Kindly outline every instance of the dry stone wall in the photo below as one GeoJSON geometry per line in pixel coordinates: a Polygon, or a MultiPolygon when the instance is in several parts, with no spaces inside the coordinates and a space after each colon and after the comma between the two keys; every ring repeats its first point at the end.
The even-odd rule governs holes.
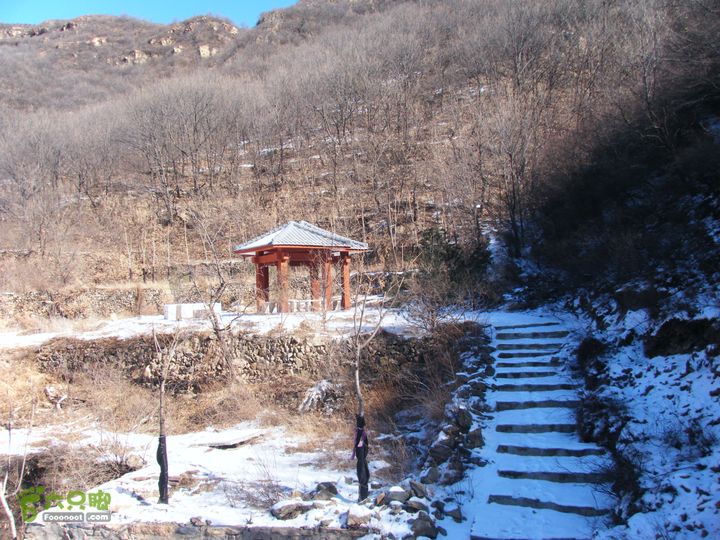
{"type": "MultiPolygon", "coordinates": [[[[353,362],[352,345],[348,340],[339,342],[328,340],[319,342],[287,335],[273,337],[242,333],[226,336],[230,357],[230,365],[225,361],[218,339],[212,333],[196,333],[183,338],[176,344],[175,353],[169,364],[167,387],[175,392],[201,391],[204,387],[224,382],[230,374],[231,369],[247,382],[269,382],[282,381],[296,375],[315,380],[331,377],[349,369],[353,362]]],[[[110,338],[91,341],[60,338],[49,342],[37,350],[36,357],[42,370],[70,381],[80,373],[101,373],[106,366],[118,368],[137,384],[154,387],[158,385],[163,359],[158,353],[152,336],[141,336],[129,339],[110,338]]],[[[364,353],[365,376],[370,380],[389,369],[411,369],[425,361],[426,347],[422,340],[406,339],[381,331],[364,353]]],[[[168,349],[173,336],[160,335],[159,340],[161,348],[168,349]]]]}
{"type": "Polygon", "coordinates": [[[61,317],[71,319],[85,318],[91,316],[108,317],[113,314],[147,312],[162,312],[162,305],[168,301],[169,293],[162,289],[142,287],[131,288],[105,289],[75,289],[57,292],[41,291],[34,291],[23,293],[3,293],[0,297],[0,318],[17,321],[25,317],[36,316],[47,318],[52,317],[61,317]]]}

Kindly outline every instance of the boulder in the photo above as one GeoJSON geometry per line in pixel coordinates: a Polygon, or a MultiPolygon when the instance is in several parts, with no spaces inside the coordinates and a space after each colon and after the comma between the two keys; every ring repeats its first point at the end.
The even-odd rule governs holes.
{"type": "Polygon", "coordinates": [[[367,528],[372,517],[372,511],[365,506],[354,504],[349,509],[347,515],[347,528],[350,529],[367,528]]]}
{"type": "Polygon", "coordinates": [[[386,496],[386,501],[390,502],[395,501],[402,503],[406,502],[410,497],[410,493],[401,486],[393,486],[387,491],[386,496]]]}
{"type": "Polygon", "coordinates": [[[409,483],[412,492],[415,497],[424,498],[428,498],[428,492],[426,486],[419,482],[412,480],[411,479],[409,483]]]}
{"type": "Polygon", "coordinates": [[[463,517],[461,509],[458,505],[447,505],[444,509],[445,515],[450,516],[455,522],[460,523],[463,521],[463,517]]]}
{"type": "Polygon", "coordinates": [[[484,446],[484,440],[481,428],[477,428],[468,432],[465,439],[465,443],[466,447],[471,449],[475,448],[479,448],[484,446]]]}
{"type": "Polygon", "coordinates": [[[427,469],[421,474],[420,481],[424,484],[433,484],[437,482],[439,478],[439,472],[436,466],[432,466],[427,469]]]}
{"type": "Polygon", "coordinates": [[[143,458],[136,454],[130,454],[126,460],[126,466],[132,470],[137,470],[143,468],[146,464],[143,458]]]}
{"type": "Polygon", "coordinates": [[[412,497],[405,502],[404,507],[405,510],[410,513],[416,513],[420,511],[428,512],[429,508],[427,504],[418,497],[412,497]]]}
{"type": "Polygon", "coordinates": [[[464,476],[463,471],[455,469],[448,468],[443,474],[439,482],[442,485],[446,486],[454,484],[462,480],[464,476]]]}
{"type": "Polygon", "coordinates": [[[446,462],[450,457],[452,453],[452,448],[450,440],[447,438],[435,441],[432,445],[429,450],[429,454],[435,462],[435,463],[440,464],[446,462]]]}
{"type": "Polygon", "coordinates": [[[426,512],[420,511],[417,516],[413,521],[411,525],[411,530],[415,537],[424,536],[433,539],[437,538],[438,534],[437,528],[433,520],[426,512]]]}
{"type": "Polygon", "coordinates": [[[471,394],[477,397],[484,397],[487,388],[485,383],[479,380],[472,380],[468,385],[470,386],[470,390],[471,394]]]}
{"type": "Polygon", "coordinates": [[[285,520],[293,519],[303,513],[311,509],[312,505],[301,501],[291,500],[277,502],[271,509],[271,513],[276,519],[285,520]]]}
{"type": "Polygon", "coordinates": [[[472,414],[464,407],[463,408],[459,408],[456,414],[455,421],[458,427],[462,432],[467,433],[472,426],[473,420],[472,414]]]}
{"type": "Polygon", "coordinates": [[[311,493],[311,498],[315,500],[329,500],[338,495],[338,491],[336,485],[332,482],[321,482],[316,486],[315,490],[311,493]]]}

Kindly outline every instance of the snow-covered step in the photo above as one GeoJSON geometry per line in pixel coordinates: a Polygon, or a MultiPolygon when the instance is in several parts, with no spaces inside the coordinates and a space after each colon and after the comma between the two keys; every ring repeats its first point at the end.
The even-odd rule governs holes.
{"type": "Polygon", "coordinates": [[[550,364],[546,363],[539,366],[528,366],[516,365],[512,364],[508,366],[499,366],[496,364],[496,373],[511,372],[520,372],[524,371],[533,372],[552,371],[557,372],[557,370],[562,370],[561,364],[550,364]]]}
{"type": "Polygon", "coordinates": [[[576,408],[581,404],[580,400],[538,400],[534,401],[497,401],[495,404],[495,411],[501,411],[522,409],[545,408],[567,408],[572,409],[576,408]]]}
{"type": "Polygon", "coordinates": [[[525,402],[549,400],[574,400],[578,399],[577,393],[573,390],[562,389],[539,392],[537,391],[492,391],[487,393],[486,400],[489,406],[495,407],[498,402],[525,402]]]}
{"type": "Polygon", "coordinates": [[[557,390],[573,390],[578,388],[578,384],[568,383],[550,383],[548,384],[500,384],[495,386],[494,389],[499,392],[541,392],[557,390]]]}
{"type": "Polygon", "coordinates": [[[595,483],[605,483],[609,480],[607,474],[598,472],[569,472],[547,471],[529,471],[507,470],[498,470],[498,475],[505,478],[535,480],[541,480],[549,482],[564,483],[588,484],[595,483]]]}
{"type": "Polygon", "coordinates": [[[557,351],[562,347],[563,343],[553,342],[537,342],[533,343],[527,342],[521,343],[498,343],[495,348],[502,351],[517,350],[536,350],[545,351],[550,350],[557,351]]]}
{"type": "Polygon", "coordinates": [[[593,532],[597,527],[592,520],[602,518],[590,518],[575,514],[562,514],[550,509],[544,509],[526,508],[489,503],[487,510],[483,516],[476,516],[471,531],[470,540],[584,540],[592,538],[593,532]],[[492,515],[492,519],[487,518],[492,515]]]}
{"type": "Polygon", "coordinates": [[[493,431],[488,431],[486,439],[487,445],[494,448],[501,444],[510,446],[521,447],[548,448],[562,448],[570,450],[576,449],[580,450],[589,448],[598,449],[596,445],[589,443],[585,443],[579,440],[576,434],[570,433],[544,433],[528,435],[529,434],[505,433],[497,433],[493,431]]]}
{"type": "Polygon", "coordinates": [[[597,508],[605,508],[612,505],[611,491],[607,485],[603,484],[571,483],[561,484],[544,480],[519,480],[496,476],[491,485],[485,485],[487,495],[493,493],[521,497],[525,497],[554,502],[558,504],[568,505],[591,506],[597,508]]]}
{"type": "Polygon", "coordinates": [[[498,340],[532,339],[562,338],[568,336],[569,332],[565,330],[558,331],[537,331],[515,332],[503,332],[495,334],[495,339],[498,340]]]}
{"type": "Polygon", "coordinates": [[[560,326],[560,323],[552,321],[553,322],[545,322],[531,323],[511,325],[499,325],[493,327],[497,330],[507,330],[522,329],[538,327],[560,326]]]}
{"type": "MultiPolygon", "coordinates": [[[[556,322],[538,320],[534,323],[496,326],[492,343],[494,347],[495,371],[486,391],[486,402],[491,408],[484,429],[485,446],[472,452],[480,454],[488,464],[476,471],[478,495],[483,501],[474,512],[477,517],[472,527],[471,538],[501,540],[591,538],[594,528],[593,521],[600,519],[613,505],[603,471],[607,471],[611,459],[605,449],[578,440],[575,410],[581,403],[577,391],[579,387],[565,368],[559,353],[565,346],[564,339],[571,334],[566,327],[556,322]]],[[[518,323],[524,323],[529,317],[518,317],[518,323]]]]}
{"type": "Polygon", "coordinates": [[[506,368],[533,368],[537,367],[539,368],[552,367],[560,365],[560,361],[553,359],[542,361],[535,360],[533,361],[518,360],[520,361],[510,361],[496,362],[495,367],[499,369],[506,368]]]}
{"type": "Polygon", "coordinates": [[[534,350],[536,351],[513,352],[509,352],[505,351],[497,353],[497,357],[501,359],[516,358],[542,358],[552,356],[553,354],[558,352],[557,350],[553,351],[540,351],[534,350]]]}
{"type": "Polygon", "coordinates": [[[610,510],[606,508],[597,508],[590,506],[564,505],[542,500],[525,497],[517,497],[505,495],[489,495],[488,502],[504,505],[517,506],[538,509],[545,509],[565,513],[570,513],[588,517],[593,517],[602,516],[609,513],[610,510]]]}
{"type": "Polygon", "coordinates": [[[558,371],[540,371],[524,370],[522,371],[504,371],[496,373],[496,379],[509,379],[532,378],[543,378],[554,377],[558,376],[558,371]]]}
{"type": "Polygon", "coordinates": [[[498,424],[495,428],[496,432],[511,433],[544,433],[551,432],[574,433],[576,432],[576,424],[498,424]]]}
{"type": "Polygon", "coordinates": [[[597,456],[601,456],[607,453],[603,448],[596,447],[580,448],[554,448],[527,446],[518,446],[502,444],[497,446],[496,452],[500,454],[507,454],[523,456],[552,457],[560,457],[565,456],[574,457],[597,456]]]}
{"type": "Polygon", "coordinates": [[[573,410],[568,408],[557,408],[552,407],[548,408],[505,409],[507,410],[499,411],[495,414],[496,423],[509,424],[571,424],[575,425],[576,421],[575,415],[573,410]]]}
{"type": "Polygon", "coordinates": [[[521,459],[516,455],[504,453],[498,453],[493,460],[495,467],[501,470],[513,470],[525,472],[549,472],[572,473],[597,473],[608,468],[612,462],[608,454],[580,456],[525,456],[521,459]]]}

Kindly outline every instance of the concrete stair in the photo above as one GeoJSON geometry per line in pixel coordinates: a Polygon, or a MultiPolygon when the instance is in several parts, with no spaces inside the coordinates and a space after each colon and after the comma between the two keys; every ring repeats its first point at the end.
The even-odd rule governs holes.
{"type": "Polygon", "coordinates": [[[578,440],[575,410],[581,403],[577,393],[579,386],[569,375],[563,361],[557,354],[566,345],[561,341],[571,333],[556,321],[539,321],[535,323],[495,326],[494,345],[495,370],[494,380],[488,380],[486,399],[492,411],[483,432],[487,443],[481,456],[488,464],[482,472],[484,506],[477,510],[471,533],[473,540],[566,539],[590,538],[613,503],[609,496],[608,478],[604,471],[610,462],[606,450],[578,440]]]}
{"type": "Polygon", "coordinates": [[[535,401],[512,401],[496,402],[495,407],[497,411],[537,408],[575,408],[580,405],[580,400],[554,400],[535,401]]]}
{"type": "Polygon", "coordinates": [[[557,448],[541,448],[522,446],[504,445],[500,445],[495,449],[499,453],[504,453],[516,455],[527,456],[553,457],[568,456],[573,457],[600,456],[607,454],[605,450],[601,448],[587,448],[579,449],[557,448]]]}
{"type": "Polygon", "coordinates": [[[548,343],[542,342],[538,342],[534,343],[503,343],[496,346],[497,349],[502,351],[513,350],[538,350],[542,351],[549,350],[553,350],[558,351],[562,347],[562,343],[552,342],[548,343]]]}
{"type": "Polygon", "coordinates": [[[550,432],[573,433],[576,431],[576,424],[517,424],[513,425],[501,424],[495,427],[497,432],[512,433],[543,433],[550,432]]]}
{"type": "Polygon", "coordinates": [[[503,495],[491,495],[488,502],[506,505],[540,509],[547,509],[559,512],[576,514],[584,516],[601,516],[607,513],[607,511],[588,506],[564,505],[546,501],[524,497],[518,497],[503,495]]]}
{"type": "Polygon", "coordinates": [[[532,339],[538,339],[561,338],[567,337],[570,333],[567,331],[551,331],[547,332],[530,332],[496,333],[496,340],[532,339]]]}
{"type": "Polygon", "coordinates": [[[509,362],[497,362],[495,365],[496,368],[516,368],[539,367],[551,367],[559,365],[559,362],[555,360],[551,360],[547,361],[531,361],[509,362]]]}

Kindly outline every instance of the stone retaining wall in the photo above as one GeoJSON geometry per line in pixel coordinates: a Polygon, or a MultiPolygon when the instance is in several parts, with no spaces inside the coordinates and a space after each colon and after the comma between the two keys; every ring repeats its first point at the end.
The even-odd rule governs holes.
{"type": "MultiPolygon", "coordinates": [[[[231,367],[246,382],[271,382],[299,375],[318,380],[344,371],[352,365],[353,357],[350,342],[321,341],[302,339],[287,335],[272,337],[241,333],[225,337],[229,351],[230,367],[225,361],[218,339],[212,333],[197,333],[185,337],[176,345],[175,354],[170,363],[167,386],[172,392],[201,391],[204,386],[224,381],[230,374],[231,367]]],[[[136,383],[152,387],[158,386],[163,360],[157,352],[152,336],[141,336],[129,339],[110,338],[91,341],[76,339],[57,338],[37,349],[36,358],[42,370],[70,381],[79,373],[100,373],[105,366],[117,367],[136,383]]],[[[363,353],[367,377],[372,378],[387,369],[395,369],[424,362],[426,347],[422,340],[406,339],[381,331],[363,353]]],[[[163,348],[170,347],[172,336],[157,336],[163,348]]]]}
{"type": "Polygon", "coordinates": [[[106,540],[155,540],[169,538],[181,538],[185,540],[225,539],[240,540],[350,540],[366,535],[368,530],[328,529],[304,529],[288,527],[220,527],[184,525],[172,523],[136,523],[125,525],[67,524],[29,525],[23,538],[30,540],[55,540],[61,538],[72,538],[79,539],[94,538],[106,540]]]}
{"type": "Polygon", "coordinates": [[[158,313],[162,313],[162,307],[169,299],[169,292],[160,288],[138,287],[111,289],[102,288],[86,289],[76,289],[58,292],[34,291],[23,293],[4,293],[0,295],[0,318],[10,321],[16,321],[25,317],[36,316],[47,318],[52,317],[61,317],[71,319],[85,318],[91,316],[108,317],[114,314],[158,313]]]}

